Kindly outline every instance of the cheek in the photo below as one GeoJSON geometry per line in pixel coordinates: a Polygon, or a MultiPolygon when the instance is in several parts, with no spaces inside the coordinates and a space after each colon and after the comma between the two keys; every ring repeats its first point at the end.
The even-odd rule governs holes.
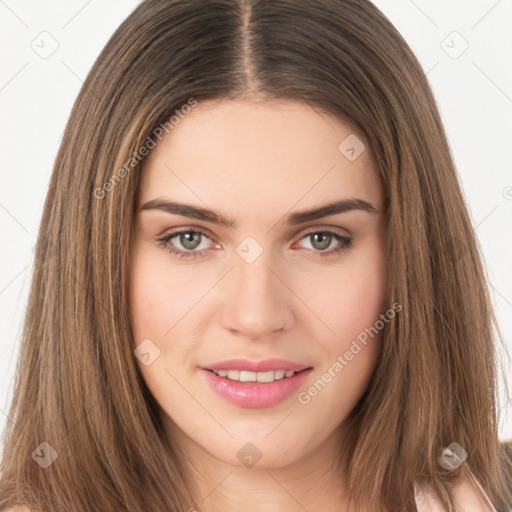
{"type": "Polygon", "coordinates": [[[380,353],[383,327],[386,323],[382,323],[381,316],[387,312],[386,271],[384,256],[380,252],[367,259],[362,259],[352,267],[348,275],[341,277],[332,302],[333,328],[336,334],[326,348],[330,355],[330,361],[321,379],[329,389],[324,397],[325,400],[331,400],[340,405],[340,418],[354,407],[368,386],[380,353]],[[340,396],[345,397],[340,402],[340,396]]]}
{"type": "Polygon", "coordinates": [[[174,340],[173,334],[180,328],[181,324],[173,331],[173,327],[186,313],[186,298],[181,294],[181,301],[176,291],[180,289],[175,277],[171,287],[169,276],[169,267],[150,255],[139,253],[133,263],[131,278],[131,310],[134,338],[134,350],[138,349],[140,353],[151,352],[151,364],[145,364],[142,359],[138,357],[137,363],[145,382],[151,393],[159,404],[167,407],[175,403],[179,404],[182,393],[179,386],[172,377],[175,373],[175,361],[182,358],[183,345],[170,342],[174,340]]]}
{"type": "Polygon", "coordinates": [[[201,339],[202,321],[199,301],[205,294],[210,281],[197,279],[197,271],[194,276],[192,266],[175,269],[169,261],[165,250],[160,253],[142,246],[133,257],[131,279],[131,312],[134,337],[134,350],[140,346],[140,351],[147,346],[157,355],[148,366],[141,361],[137,361],[146,383],[157,400],[165,400],[169,393],[174,396],[180,396],[180,389],[171,376],[179,374],[195,348],[196,340],[201,339]]]}
{"type": "Polygon", "coordinates": [[[375,323],[381,313],[385,313],[385,290],[382,275],[369,272],[363,272],[348,279],[337,295],[334,302],[339,305],[338,310],[338,319],[336,323],[335,329],[339,335],[345,339],[347,336],[351,338],[355,337],[375,323]]]}
{"type": "Polygon", "coordinates": [[[304,293],[309,289],[306,295],[309,299],[308,304],[313,312],[323,323],[318,323],[318,329],[323,329],[323,335],[317,338],[324,340],[330,350],[341,350],[362,332],[373,325],[386,310],[386,271],[381,254],[366,258],[359,257],[354,263],[336,268],[331,268],[316,276],[312,286],[311,281],[302,283],[304,293]]]}
{"type": "Polygon", "coordinates": [[[198,282],[194,280],[190,273],[174,270],[168,259],[169,257],[165,252],[155,253],[151,250],[140,250],[134,259],[131,277],[131,309],[136,342],[142,338],[154,338],[157,343],[161,344],[167,338],[166,333],[188,313],[204,292],[198,282]]]}
{"type": "Polygon", "coordinates": [[[344,420],[360,399],[370,383],[381,349],[382,330],[374,326],[383,324],[379,320],[382,314],[386,313],[385,298],[385,280],[377,268],[366,267],[367,272],[341,277],[330,297],[330,301],[321,310],[329,326],[336,334],[317,336],[326,358],[314,382],[298,397],[301,404],[312,405],[323,420],[333,428],[344,420]]]}
{"type": "Polygon", "coordinates": [[[135,344],[140,343],[141,339],[148,338],[155,339],[159,338],[162,332],[162,323],[163,317],[162,304],[166,304],[166,298],[162,288],[155,286],[156,281],[150,270],[135,269],[132,280],[131,308],[135,338],[135,344]]]}

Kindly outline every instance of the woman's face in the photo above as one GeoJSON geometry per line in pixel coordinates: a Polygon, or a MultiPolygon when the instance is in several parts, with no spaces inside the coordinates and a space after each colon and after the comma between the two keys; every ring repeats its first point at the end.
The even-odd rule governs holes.
{"type": "Polygon", "coordinates": [[[386,230],[383,191],[369,151],[346,124],[305,104],[293,102],[261,103],[234,101],[205,101],[192,108],[162,139],[144,160],[137,205],[131,300],[137,361],[151,393],[189,445],[226,463],[239,466],[279,467],[295,462],[330,440],[339,440],[345,420],[367,388],[380,351],[381,331],[386,310],[386,230]],[[325,208],[352,199],[353,203],[339,207],[325,208]]]}

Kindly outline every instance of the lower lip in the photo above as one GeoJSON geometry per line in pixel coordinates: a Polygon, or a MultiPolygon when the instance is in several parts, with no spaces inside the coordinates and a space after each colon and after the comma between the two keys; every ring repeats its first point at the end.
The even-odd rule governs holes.
{"type": "Polygon", "coordinates": [[[312,370],[313,369],[309,368],[295,374],[291,377],[281,379],[270,383],[248,382],[242,382],[229,379],[226,377],[220,377],[211,371],[203,369],[201,371],[211,388],[227,401],[241,407],[255,408],[270,407],[275,405],[287,398],[302,385],[312,370]]]}

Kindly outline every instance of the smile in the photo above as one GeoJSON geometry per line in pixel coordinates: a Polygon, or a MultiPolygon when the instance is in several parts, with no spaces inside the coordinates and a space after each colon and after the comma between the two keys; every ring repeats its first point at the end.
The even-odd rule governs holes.
{"type": "Polygon", "coordinates": [[[297,391],[311,373],[312,367],[296,372],[289,370],[278,370],[263,372],[257,372],[234,370],[212,370],[202,369],[200,373],[205,378],[208,385],[216,394],[231,404],[247,408],[263,408],[275,406],[288,398],[297,391]]]}

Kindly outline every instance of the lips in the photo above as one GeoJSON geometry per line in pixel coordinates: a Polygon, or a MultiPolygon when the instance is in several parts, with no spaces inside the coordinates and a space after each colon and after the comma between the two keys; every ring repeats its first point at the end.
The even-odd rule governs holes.
{"type": "Polygon", "coordinates": [[[312,371],[312,367],[284,359],[269,359],[261,361],[252,361],[245,359],[232,359],[211,364],[202,368],[200,373],[210,388],[225,400],[240,407],[253,408],[262,408],[275,406],[290,397],[306,380],[312,371]],[[279,380],[269,379],[265,372],[274,372],[280,376],[279,380]],[[233,380],[227,376],[234,373],[241,378],[243,373],[243,380],[233,380]],[[291,376],[281,375],[283,369],[291,376]],[[250,376],[251,383],[247,381],[250,376]]]}

